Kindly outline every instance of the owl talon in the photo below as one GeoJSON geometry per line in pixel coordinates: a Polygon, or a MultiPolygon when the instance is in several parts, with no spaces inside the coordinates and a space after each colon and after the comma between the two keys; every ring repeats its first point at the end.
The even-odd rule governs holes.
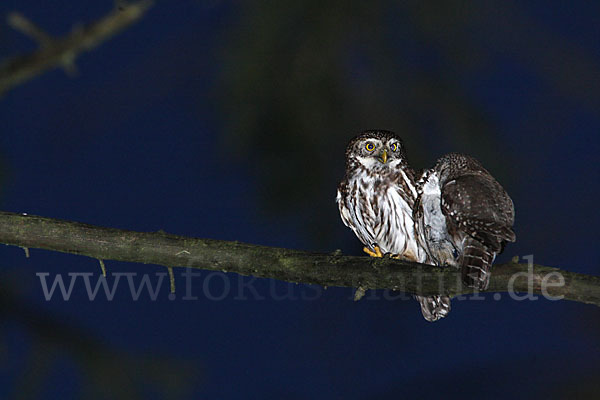
{"type": "Polygon", "coordinates": [[[402,254],[389,254],[389,257],[393,259],[403,260],[406,261],[410,261],[419,262],[419,260],[412,250],[407,250],[402,254]]]}
{"type": "Polygon", "coordinates": [[[382,258],[384,256],[379,247],[378,246],[374,246],[374,250],[370,250],[369,248],[365,247],[364,246],[363,251],[372,257],[382,258]]]}

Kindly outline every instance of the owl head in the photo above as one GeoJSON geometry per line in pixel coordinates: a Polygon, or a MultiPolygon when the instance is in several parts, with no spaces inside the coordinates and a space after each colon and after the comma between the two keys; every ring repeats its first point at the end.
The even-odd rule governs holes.
{"type": "Polygon", "coordinates": [[[406,164],[405,148],[401,138],[397,136],[394,132],[382,130],[366,130],[350,140],[346,150],[346,160],[348,168],[354,168],[361,166],[370,170],[378,170],[393,169],[406,164]]]}

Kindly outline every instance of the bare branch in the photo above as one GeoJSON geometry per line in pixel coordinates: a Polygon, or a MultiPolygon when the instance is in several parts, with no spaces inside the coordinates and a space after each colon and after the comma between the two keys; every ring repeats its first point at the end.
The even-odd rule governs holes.
{"type": "MultiPolygon", "coordinates": [[[[474,292],[461,284],[460,272],[452,268],[441,268],[388,258],[377,258],[344,256],[338,251],[326,254],[224,241],[185,237],[159,232],[136,232],[42,217],[0,212],[0,243],[30,248],[37,248],[86,256],[102,260],[113,260],[149,264],[156,264],[168,267],[186,267],[235,273],[298,283],[315,284],[326,286],[359,287],[363,290],[374,289],[389,289],[424,295],[443,293],[452,296],[474,292]]],[[[576,273],[539,265],[511,263],[495,265],[488,292],[509,291],[512,280],[512,290],[548,295],[600,306],[600,277],[576,273]]]]}
{"type": "Polygon", "coordinates": [[[0,95],[12,88],[50,69],[57,68],[63,68],[69,74],[73,74],[75,70],[74,61],[82,52],[91,50],[140,19],[152,5],[152,0],[142,0],[126,4],[118,7],[105,17],[90,25],[73,29],[71,33],[61,38],[53,38],[22,15],[17,13],[10,13],[7,19],[9,24],[15,29],[29,36],[40,43],[40,48],[33,53],[19,56],[6,60],[0,67],[0,95]]]}

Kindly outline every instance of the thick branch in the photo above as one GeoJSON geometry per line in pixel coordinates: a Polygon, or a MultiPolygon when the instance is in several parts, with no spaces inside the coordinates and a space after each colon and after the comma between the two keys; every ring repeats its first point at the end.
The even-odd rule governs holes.
{"type": "Polygon", "coordinates": [[[40,45],[39,49],[30,54],[15,57],[6,61],[0,65],[0,96],[6,91],[50,69],[57,68],[63,68],[69,72],[75,70],[74,61],[82,52],[91,50],[121,31],[141,18],[152,4],[152,0],[142,0],[137,2],[128,3],[122,7],[118,7],[112,12],[98,21],[87,26],[74,29],[70,34],[61,38],[52,38],[20,14],[13,13],[8,16],[8,22],[16,29],[38,41],[40,45]]]}
{"type": "MultiPolygon", "coordinates": [[[[429,294],[444,293],[452,296],[473,292],[461,284],[460,274],[453,268],[441,268],[387,258],[379,259],[366,257],[344,256],[338,253],[324,254],[216,240],[184,237],[160,232],[147,233],[100,227],[79,223],[28,215],[0,212],[0,243],[28,248],[37,248],[82,255],[104,260],[114,260],[177,267],[186,267],[235,273],[292,282],[326,286],[359,287],[365,289],[393,289],[415,294],[429,294]]],[[[528,292],[543,294],[542,282],[549,283],[546,293],[552,296],[563,296],[567,299],[600,306],[600,277],[576,273],[534,264],[530,275],[528,271],[528,264],[511,263],[494,266],[488,292],[508,291],[512,279],[514,292],[528,292]],[[560,277],[564,278],[564,284],[560,285],[560,277]]]]}

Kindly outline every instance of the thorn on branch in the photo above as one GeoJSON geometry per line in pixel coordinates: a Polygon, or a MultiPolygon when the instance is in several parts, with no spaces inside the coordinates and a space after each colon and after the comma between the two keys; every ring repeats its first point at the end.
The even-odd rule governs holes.
{"type": "Polygon", "coordinates": [[[169,273],[170,285],[170,290],[171,294],[175,294],[175,282],[173,268],[171,267],[167,267],[168,273],[169,273]]]}
{"type": "Polygon", "coordinates": [[[102,272],[103,277],[106,277],[106,268],[103,260],[102,259],[98,259],[102,272]]]}
{"type": "Polygon", "coordinates": [[[76,57],[74,53],[70,52],[71,53],[66,53],[62,58],[61,62],[62,68],[66,74],[68,76],[72,78],[78,75],[79,74],[78,69],[74,61],[75,61],[76,57]]]}
{"type": "Polygon", "coordinates": [[[366,292],[365,288],[361,287],[363,286],[358,286],[354,294],[354,301],[358,301],[363,298],[366,292]]]}
{"type": "Polygon", "coordinates": [[[25,247],[20,247],[24,250],[26,258],[30,258],[30,255],[29,248],[25,247]]]}

